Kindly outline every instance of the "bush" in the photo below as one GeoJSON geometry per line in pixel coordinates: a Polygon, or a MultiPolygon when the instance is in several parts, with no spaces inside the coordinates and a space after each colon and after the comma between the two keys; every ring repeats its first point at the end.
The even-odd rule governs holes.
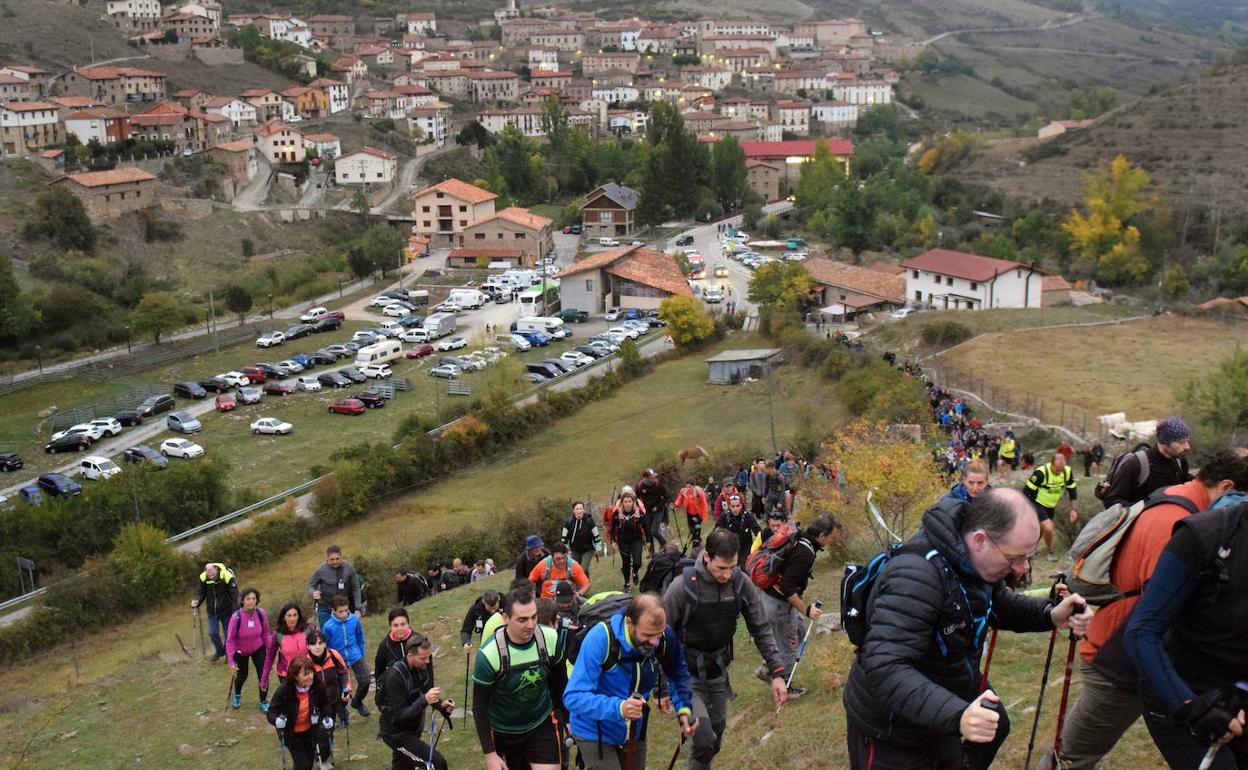
{"type": "MultiPolygon", "coordinates": [[[[165,542],[167,536],[165,532],[145,523],[133,523],[125,525],[116,538],[113,550],[106,559],[106,567],[117,579],[122,601],[140,602],[144,605],[161,602],[183,589],[189,574],[193,574],[194,562],[190,557],[176,550],[173,545],[165,542]]],[[[127,609],[140,609],[136,606],[127,609]]]]}
{"type": "Polygon", "coordinates": [[[934,346],[952,346],[970,339],[972,332],[967,326],[955,321],[940,321],[924,325],[921,330],[921,340],[925,345],[934,346]]]}
{"type": "Polygon", "coordinates": [[[849,351],[838,345],[836,349],[829,352],[819,367],[819,376],[832,381],[838,381],[853,367],[853,358],[849,351]]]}
{"type": "Polygon", "coordinates": [[[203,562],[223,562],[233,569],[249,567],[271,561],[311,541],[318,531],[316,523],[308,519],[301,518],[295,513],[293,500],[288,500],[284,505],[284,510],[255,520],[249,525],[243,528],[217,534],[206,541],[201,551],[199,560],[203,562]]]}

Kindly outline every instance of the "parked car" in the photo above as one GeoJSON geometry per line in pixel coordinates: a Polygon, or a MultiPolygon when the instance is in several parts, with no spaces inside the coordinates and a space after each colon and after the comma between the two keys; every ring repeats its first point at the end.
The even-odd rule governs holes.
{"type": "Polygon", "coordinates": [[[87,423],[97,427],[102,431],[102,437],[114,437],[121,434],[123,426],[117,419],[109,417],[110,418],[96,418],[87,423]]]}
{"type": "Polygon", "coordinates": [[[348,352],[345,358],[353,358],[358,351],[370,343],[364,343],[352,340],[342,344],[343,346],[348,352]]]}
{"type": "Polygon", "coordinates": [[[576,234],[578,235],[582,234],[583,229],[581,224],[573,224],[572,227],[572,234],[576,234]]]}
{"type": "Polygon", "coordinates": [[[136,445],[126,449],[122,455],[123,461],[129,464],[136,464],[149,463],[159,469],[166,467],[168,463],[168,459],[158,451],[145,445],[136,445]]]}
{"type": "Polygon", "coordinates": [[[25,465],[22,459],[17,453],[9,453],[0,453],[0,472],[13,472],[21,469],[25,465]]]}
{"type": "Polygon", "coordinates": [[[555,315],[564,322],[583,323],[589,320],[589,312],[574,308],[568,308],[560,311],[555,315]]]}
{"type": "Polygon", "coordinates": [[[351,341],[360,343],[362,345],[370,345],[379,341],[379,335],[369,330],[359,330],[354,333],[351,341]]]}
{"type": "Polygon", "coordinates": [[[569,373],[575,370],[577,367],[573,364],[565,360],[558,358],[547,358],[549,359],[544,359],[539,363],[544,363],[549,364],[559,369],[563,373],[569,373]]]}
{"type": "Polygon", "coordinates": [[[630,339],[636,340],[641,336],[641,332],[637,329],[633,327],[620,325],[609,328],[608,332],[618,334],[622,334],[630,339]]]}
{"type": "MultiPolygon", "coordinates": [[[[292,375],[298,374],[309,368],[296,357],[283,360],[276,364],[285,369],[292,375]]],[[[300,355],[300,357],[305,359],[308,357],[300,355]]]]}
{"type": "Polygon", "coordinates": [[[335,355],[326,349],[320,349],[308,355],[310,362],[314,365],[331,365],[335,363],[337,359],[335,355]]]}
{"type": "Polygon", "coordinates": [[[534,384],[539,384],[548,380],[549,377],[534,371],[528,371],[523,374],[522,379],[534,384]]]}
{"type": "Polygon", "coordinates": [[[355,366],[346,366],[339,370],[340,373],[352,382],[357,383],[364,383],[368,378],[355,366]]]}
{"type": "Polygon", "coordinates": [[[575,350],[569,350],[561,354],[559,358],[569,362],[578,367],[589,365],[595,360],[595,358],[575,350]]]}
{"type": "Polygon", "coordinates": [[[347,398],[331,403],[328,407],[328,412],[336,414],[356,415],[363,414],[366,410],[366,405],[360,400],[356,398],[347,398]]]}
{"type": "Polygon", "coordinates": [[[82,477],[94,480],[104,480],[121,473],[122,469],[106,457],[92,455],[82,459],[79,463],[79,472],[82,477]]]}
{"type": "Polygon", "coordinates": [[[161,445],[160,450],[165,457],[181,457],[185,459],[190,459],[203,456],[204,452],[202,446],[186,439],[173,438],[165,440],[161,445]]]}
{"type": "Polygon", "coordinates": [[[367,408],[372,409],[381,408],[385,406],[387,399],[380,393],[370,390],[351,395],[351,398],[360,402],[367,408]]]}
{"type": "Polygon", "coordinates": [[[312,375],[307,375],[296,378],[295,387],[295,391],[310,392],[316,392],[322,389],[321,384],[316,376],[312,375]]]}
{"type": "Polygon", "coordinates": [[[152,416],[172,410],[175,404],[174,399],[171,395],[164,394],[149,396],[139,406],[137,411],[140,418],[152,416]]]}
{"type": "Polygon", "coordinates": [[[232,393],[220,393],[214,400],[214,405],[218,412],[226,412],[234,410],[236,408],[238,401],[237,397],[232,393]]]}
{"type": "Polygon", "coordinates": [[[425,316],[417,314],[408,314],[398,319],[397,322],[403,329],[413,328],[422,326],[425,319],[425,316]]]}
{"type": "Polygon", "coordinates": [[[237,395],[238,401],[245,405],[250,405],[260,403],[263,399],[263,392],[262,388],[256,387],[246,387],[238,390],[237,395]]]}
{"type": "Polygon", "coordinates": [[[605,247],[617,247],[620,245],[618,240],[614,238],[606,237],[601,237],[597,240],[599,245],[605,247]]]}
{"type": "Polygon", "coordinates": [[[609,351],[599,347],[594,346],[590,344],[577,346],[574,350],[595,359],[601,358],[609,355],[609,351]]]}
{"type": "Polygon", "coordinates": [[[435,350],[440,351],[448,351],[463,348],[467,346],[467,342],[464,338],[456,336],[437,341],[434,345],[435,350]]]}
{"type": "Polygon", "coordinates": [[[283,396],[288,395],[294,392],[294,386],[286,383],[275,381],[269,381],[264,384],[262,390],[265,395],[272,395],[283,396]]]}
{"type": "Polygon", "coordinates": [[[343,322],[342,319],[334,317],[325,317],[315,321],[312,325],[312,333],[321,333],[331,331],[335,331],[341,328],[343,322]]]}
{"type": "Polygon", "coordinates": [[[901,307],[889,314],[890,319],[899,320],[906,318],[919,312],[918,308],[906,307],[901,307]]]}
{"type": "Polygon", "coordinates": [[[419,344],[407,351],[405,355],[407,359],[416,359],[425,357],[434,354],[434,349],[433,345],[425,343],[426,344],[419,344]]]}
{"type": "Polygon", "coordinates": [[[376,297],[370,301],[369,306],[372,307],[381,307],[383,308],[394,303],[394,298],[383,294],[376,297]]]}
{"type": "Polygon", "coordinates": [[[299,316],[299,321],[311,324],[329,315],[330,313],[329,309],[325,307],[314,307],[299,316]]]}
{"type": "Polygon", "coordinates": [[[266,363],[261,362],[255,365],[266,375],[266,381],[270,379],[282,379],[287,377],[291,374],[286,368],[278,364],[266,363]]]}
{"type": "Polygon", "coordinates": [[[235,384],[220,377],[212,377],[201,381],[197,384],[207,392],[220,393],[233,389],[235,384]]]}
{"type": "Polygon", "coordinates": [[[614,322],[618,320],[621,312],[619,308],[611,308],[605,313],[604,318],[607,322],[614,322]]]}
{"type": "Polygon", "coordinates": [[[345,345],[341,344],[332,344],[323,349],[337,359],[340,359],[351,355],[352,351],[345,345]]]}
{"type": "Polygon", "coordinates": [[[264,370],[257,366],[244,366],[241,371],[248,379],[249,383],[254,384],[260,384],[266,382],[268,377],[264,370]]]}
{"type": "Polygon", "coordinates": [[[359,367],[361,373],[368,377],[378,379],[388,378],[392,376],[392,372],[388,363],[371,364],[371,363],[359,367]]]}
{"type": "Polygon", "coordinates": [[[531,346],[538,347],[543,347],[550,344],[551,338],[548,336],[539,332],[529,331],[524,332],[514,332],[530,343],[531,346]]]}
{"type": "Polygon", "coordinates": [[[569,224],[568,226],[564,226],[562,229],[562,233],[565,234],[571,234],[572,232],[572,228],[569,224]]]}
{"type": "Polygon", "coordinates": [[[68,452],[73,452],[84,451],[90,448],[91,442],[87,436],[81,433],[75,433],[71,434],[67,434],[58,438],[54,438],[45,446],[44,451],[49,454],[68,452]]]}
{"type": "Polygon", "coordinates": [[[350,379],[340,373],[336,372],[327,372],[320,375],[317,379],[323,386],[334,388],[343,388],[348,387],[353,383],[350,379]]]}
{"type": "Polygon", "coordinates": [[[88,423],[83,423],[72,426],[71,428],[53,434],[51,438],[55,440],[68,435],[78,434],[83,435],[92,443],[96,442],[104,437],[104,430],[102,427],[88,423]]]}
{"type": "Polygon", "coordinates": [[[587,346],[602,350],[604,353],[609,354],[618,350],[618,346],[606,339],[591,339],[587,344],[587,346]]]}
{"type": "Polygon", "coordinates": [[[178,382],[173,385],[173,395],[177,397],[195,399],[201,399],[207,396],[207,390],[196,382],[178,382]]]}
{"type": "Polygon", "coordinates": [[[261,335],[256,342],[256,347],[261,348],[265,348],[272,347],[283,344],[285,340],[285,335],[280,332],[270,332],[261,335]]]}
{"type": "Polygon", "coordinates": [[[686,234],[678,237],[675,241],[675,246],[680,247],[694,244],[694,236],[690,234],[686,234]]]}
{"type": "Polygon", "coordinates": [[[725,265],[715,265],[713,273],[714,277],[719,278],[724,278],[729,277],[730,273],[729,268],[725,265]]]}
{"type": "Polygon", "coordinates": [[[432,308],[434,313],[459,313],[462,309],[459,304],[449,299],[432,308]]]}
{"type": "Polygon", "coordinates": [[[284,334],[285,341],[297,339],[310,335],[313,330],[313,326],[306,324],[298,324],[288,328],[284,334]]]}
{"type": "Polygon", "coordinates": [[[503,304],[511,302],[514,297],[514,292],[497,287],[491,286],[485,286],[480,290],[484,293],[496,304],[503,304]]]}
{"type": "Polygon", "coordinates": [[[183,411],[176,411],[169,414],[166,419],[166,425],[170,430],[186,434],[192,434],[202,430],[202,424],[194,417],[187,412],[183,411]]]}
{"type": "Polygon", "coordinates": [[[436,377],[452,379],[460,377],[462,373],[461,369],[453,365],[445,364],[430,369],[429,375],[436,377]]]}
{"type": "Polygon", "coordinates": [[[423,343],[428,341],[430,337],[429,331],[422,327],[407,329],[399,334],[398,337],[401,341],[411,343],[423,343]]]}
{"type": "Polygon", "coordinates": [[[80,484],[61,473],[49,473],[39,476],[36,480],[36,484],[40,491],[54,497],[66,497],[77,496],[83,491],[80,484]]]}
{"type": "Polygon", "coordinates": [[[116,413],[114,417],[122,427],[133,427],[141,424],[143,417],[137,410],[123,410],[116,413]]]}
{"type": "Polygon", "coordinates": [[[709,304],[717,304],[723,302],[725,298],[725,293],[722,289],[716,288],[711,288],[703,292],[703,300],[709,304]]]}
{"type": "Polygon", "coordinates": [[[382,310],[382,314],[387,317],[396,318],[400,318],[410,314],[414,307],[401,302],[388,305],[382,310]]]}
{"type": "Polygon", "coordinates": [[[258,419],[250,424],[250,428],[254,434],[287,435],[291,433],[293,429],[293,425],[289,422],[285,422],[277,418],[267,417],[258,419]]]}

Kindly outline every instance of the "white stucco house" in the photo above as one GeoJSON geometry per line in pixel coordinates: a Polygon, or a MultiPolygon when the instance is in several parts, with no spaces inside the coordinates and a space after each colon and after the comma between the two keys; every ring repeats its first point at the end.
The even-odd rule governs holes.
{"type": "Polygon", "coordinates": [[[944,249],[932,249],[900,264],[905,271],[906,299],[911,305],[940,309],[1041,308],[1043,273],[1035,268],[1021,263],[944,249]]]}

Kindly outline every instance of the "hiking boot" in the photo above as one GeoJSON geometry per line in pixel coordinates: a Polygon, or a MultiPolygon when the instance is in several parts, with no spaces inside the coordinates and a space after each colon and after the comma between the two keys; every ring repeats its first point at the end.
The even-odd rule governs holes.
{"type": "Polygon", "coordinates": [[[225,652],[216,652],[210,662],[215,663],[225,657],[225,652]]]}
{"type": "Polygon", "coordinates": [[[371,712],[365,704],[362,702],[357,704],[353,704],[353,707],[361,717],[369,717],[371,712]]]}
{"type": "Polygon", "coordinates": [[[795,700],[800,698],[807,693],[807,689],[802,687],[792,685],[788,687],[787,693],[787,700],[795,700]]]}
{"type": "Polygon", "coordinates": [[[267,714],[269,710],[269,702],[266,700],[261,700],[259,703],[259,708],[263,713],[267,714]]]}
{"type": "Polygon", "coordinates": [[[1057,562],[1057,556],[1055,551],[1049,550],[1046,555],[1046,560],[1052,562],[1057,562]]]}
{"type": "Polygon", "coordinates": [[[231,701],[230,701],[232,708],[238,710],[241,706],[241,694],[236,693],[231,696],[231,701]]]}
{"type": "Polygon", "coordinates": [[[628,581],[623,584],[623,589],[622,589],[624,593],[629,593],[631,590],[631,585],[628,581]]]}
{"type": "Polygon", "coordinates": [[[755,669],[754,673],[755,677],[766,684],[770,685],[771,681],[771,677],[765,666],[760,666],[755,669]]]}

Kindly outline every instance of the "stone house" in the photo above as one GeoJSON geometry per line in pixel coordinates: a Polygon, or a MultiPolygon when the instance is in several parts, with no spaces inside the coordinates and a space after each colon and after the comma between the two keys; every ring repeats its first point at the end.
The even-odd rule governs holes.
{"type": "Polygon", "coordinates": [[[113,219],[130,212],[155,205],[157,180],[154,175],[135,167],[119,167],[111,170],[71,174],[53,183],[62,185],[81,200],[90,218],[94,221],[113,219]]]}
{"type": "Polygon", "coordinates": [[[487,249],[515,249],[527,258],[526,264],[535,264],[540,259],[553,251],[553,220],[533,213],[527,209],[518,207],[509,207],[491,216],[471,223],[458,234],[456,241],[460,248],[487,249]]]}

